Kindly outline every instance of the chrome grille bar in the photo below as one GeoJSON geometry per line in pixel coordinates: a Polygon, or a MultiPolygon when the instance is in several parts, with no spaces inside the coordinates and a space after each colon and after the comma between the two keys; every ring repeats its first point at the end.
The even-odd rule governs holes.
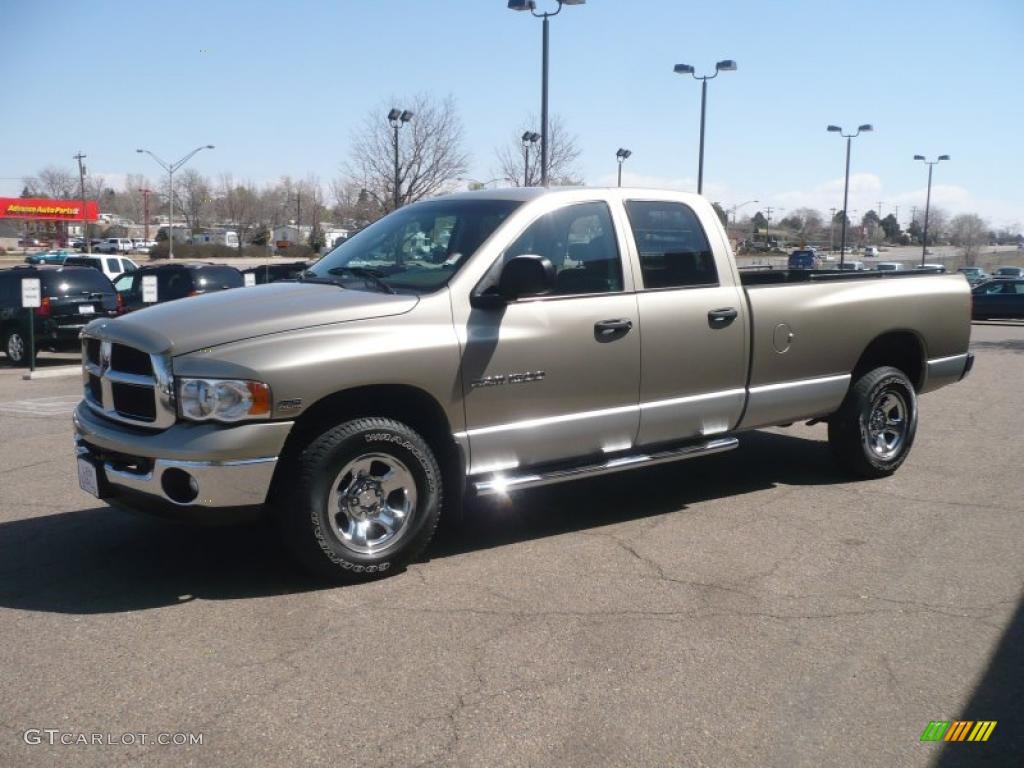
{"type": "Polygon", "coordinates": [[[114,342],[82,334],[83,362],[83,393],[85,403],[94,411],[107,419],[139,427],[154,429],[166,429],[176,422],[176,407],[170,358],[149,354],[153,376],[111,369],[114,342]],[[120,412],[115,408],[114,385],[127,385],[149,389],[153,394],[155,418],[151,419],[135,417],[130,414],[120,412]],[[91,362],[88,353],[88,344],[99,341],[98,362],[91,362]],[[90,377],[98,378],[101,399],[97,400],[91,392],[90,377]]]}

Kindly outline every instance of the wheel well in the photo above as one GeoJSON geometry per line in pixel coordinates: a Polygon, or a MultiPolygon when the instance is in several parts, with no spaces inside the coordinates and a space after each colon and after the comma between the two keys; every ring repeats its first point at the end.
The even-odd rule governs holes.
{"type": "Polygon", "coordinates": [[[286,475],[291,462],[310,441],[331,427],[354,418],[373,416],[395,419],[409,426],[423,437],[434,452],[441,467],[446,501],[460,504],[464,487],[465,459],[453,436],[446,414],[437,400],[423,390],[407,385],[374,385],[343,390],[324,397],[305,410],[298,418],[285,443],[271,487],[271,499],[286,475]]]}
{"type": "Polygon", "coordinates": [[[904,372],[916,389],[920,389],[924,379],[925,359],[922,341],[911,331],[898,331],[884,334],[874,339],[863,352],[853,370],[853,380],[855,381],[863,374],[875,368],[883,366],[892,366],[904,372]]]}

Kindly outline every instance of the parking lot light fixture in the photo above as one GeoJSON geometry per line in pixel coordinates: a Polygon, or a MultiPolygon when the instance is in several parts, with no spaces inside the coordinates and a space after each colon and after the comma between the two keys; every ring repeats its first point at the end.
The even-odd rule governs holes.
{"type": "Polygon", "coordinates": [[[549,19],[561,12],[563,6],[573,6],[584,5],[587,0],[557,0],[557,8],[553,11],[537,13],[535,0],[508,0],[508,9],[516,11],[529,11],[534,17],[541,18],[543,22],[542,43],[542,84],[541,127],[541,185],[546,187],[548,183],[549,145],[548,93],[549,67],[549,19]]]}
{"type": "Polygon", "coordinates": [[[861,133],[873,131],[873,126],[869,124],[861,124],[855,133],[845,134],[840,126],[830,124],[826,127],[828,132],[835,132],[847,140],[846,153],[845,179],[844,186],[843,218],[841,230],[841,240],[840,269],[845,261],[845,252],[847,233],[848,209],[848,197],[850,166],[851,141],[861,133]]]}
{"type": "Polygon", "coordinates": [[[397,210],[401,205],[400,183],[401,185],[399,150],[399,130],[401,126],[411,121],[414,115],[412,111],[393,108],[388,113],[387,118],[393,129],[394,169],[394,180],[393,203],[394,210],[397,210]]]}
{"type": "Polygon", "coordinates": [[[196,154],[204,149],[215,149],[214,145],[209,144],[197,147],[175,163],[168,163],[164,161],[149,150],[140,148],[135,151],[139,153],[149,154],[161,167],[168,172],[169,179],[168,196],[169,213],[168,222],[168,259],[174,259],[173,248],[174,241],[173,234],[173,174],[181,168],[196,154]]]}
{"type": "Polygon", "coordinates": [[[698,194],[702,194],[703,190],[705,131],[706,117],[707,81],[716,77],[720,72],[737,70],[737,64],[735,60],[727,59],[716,62],[714,74],[701,76],[696,75],[694,66],[686,64],[676,64],[672,70],[677,74],[690,74],[693,78],[702,81],[701,96],[701,107],[698,178],[698,194]]]}
{"type": "Polygon", "coordinates": [[[541,135],[535,132],[527,131],[522,134],[522,140],[524,151],[524,186],[528,188],[531,184],[530,170],[529,165],[530,146],[537,143],[541,139],[541,135]]]}
{"type": "Polygon", "coordinates": [[[924,223],[922,237],[922,249],[921,266],[924,267],[927,251],[927,242],[930,202],[930,196],[931,192],[933,167],[942,161],[946,161],[950,160],[949,154],[938,155],[936,160],[932,161],[928,161],[924,155],[915,155],[913,160],[918,160],[923,162],[928,165],[928,181],[924,223]]]}
{"type": "Polygon", "coordinates": [[[617,151],[616,156],[618,163],[618,187],[622,187],[622,168],[624,161],[630,157],[632,153],[631,150],[621,148],[617,151]]]}

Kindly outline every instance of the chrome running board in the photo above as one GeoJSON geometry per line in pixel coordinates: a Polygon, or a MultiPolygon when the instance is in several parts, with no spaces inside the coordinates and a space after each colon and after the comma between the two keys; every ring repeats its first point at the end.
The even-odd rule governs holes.
{"type": "Polygon", "coordinates": [[[485,478],[471,481],[477,494],[483,496],[508,493],[512,491],[586,478],[686,459],[696,458],[735,449],[739,441],[733,437],[725,437],[649,454],[634,454],[612,458],[602,463],[549,471],[516,475],[501,472],[490,474],[485,478]]]}

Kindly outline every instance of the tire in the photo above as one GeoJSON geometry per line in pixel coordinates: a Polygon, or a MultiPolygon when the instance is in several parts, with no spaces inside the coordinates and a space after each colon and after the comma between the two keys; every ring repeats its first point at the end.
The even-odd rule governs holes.
{"type": "Polygon", "coordinates": [[[912,384],[902,371],[892,367],[880,367],[863,374],[853,384],[840,407],[830,418],[828,424],[828,439],[834,457],[841,468],[855,475],[866,478],[880,478],[893,474],[907,458],[915,438],[918,414],[916,393],[912,384]]]}
{"type": "Polygon", "coordinates": [[[3,350],[11,364],[18,366],[28,366],[29,362],[29,356],[28,343],[21,331],[17,328],[11,328],[4,332],[2,344],[3,350]]]}
{"type": "Polygon", "coordinates": [[[442,494],[442,473],[433,452],[421,436],[405,424],[386,418],[361,418],[337,425],[312,440],[285,470],[294,478],[276,510],[286,545],[302,567],[315,576],[335,581],[361,581],[397,572],[418,557],[433,537],[440,517],[442,494]]]}

